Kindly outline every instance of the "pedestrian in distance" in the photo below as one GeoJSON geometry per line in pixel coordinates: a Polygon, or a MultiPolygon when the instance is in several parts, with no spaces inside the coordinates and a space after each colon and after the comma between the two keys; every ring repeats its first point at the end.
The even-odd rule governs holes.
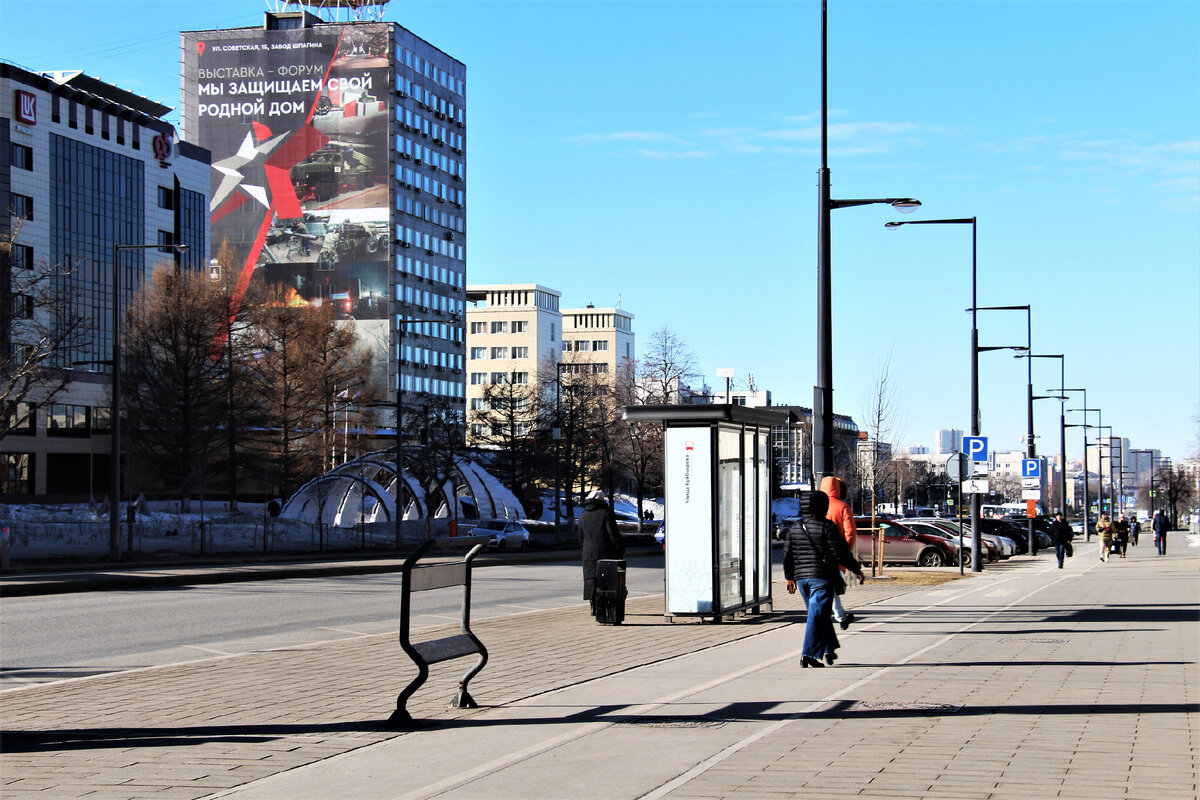
{"type": "Polygon", "coordinates": [[[1167,542],[1167,535],[1169,528],[1169,523],[1166,515],[1162,509],[1158,509],[1153,519],[1152,526],[1155,537],[1155,543],[1157,554],[1161,556],[1166,554],[1167,542]]]}
{"type": "MultiPolygon", "coordinates": [[[[852,510],[843,499],[847,495],[845,482],[835,476],[825,476],[820,483],[820,491],[829,497],[829,508],[826,518],[834,524],[845,540],[848,549],[852,556],[857,556],[857,529],[852,510]]],[[[833,620],[845,631],[854,620],[855,615],[846,611],[839,594],[834,593],[832,607],[833,620]]],[[[845,586],[845,571],[841,575],[845,586]]]]}
{"type": "Polygon", "coordinates": [[[1114,541],[1115,549],[1120,558],[1126,558],[1126,554],[1130,532],[1130,525],[1126,516],[1123,513],[1114,524],[1114,541]]]}
{"type": "Polygon", "coordinates": [[[1130,537],[1132,545],[1136,547],[1138,543],[1141,528],[1141,524],[1137,517],[1135,512],[1130,521],[1130,537]]]}
{"type": "Polygon", "coordinates": [[[822,492],[813,492],[810,497],[808,513],[789,528],[785,541],[783,564],[787,592],[792,595],[799,590],[807,608],[806,625],[802,649],[802,667],[821,667],[834,664],[839,644],[832,617],[832,599],[840,582],[843,568],[856,575],[860,584],[865,580],[860,565],[847,548],[844,539],[833,523],[827,519],[829,497],[822,492]]]}
{"type": "Polygon", "coordinates": [[[581,550],[582,568],[584,581],[583,598],[591,603],[593,616],[595,614],[596,598],[595,587],[598,561],[602,559],[624,559],[624,547],[617,525],[615,516],[602,491],[594,490],[585,498],[584,509],[578,522],[581,550]]]}
{"type": "Polygon", "coordinates": [[[1056,514],[1055,519],[1051,524],[1049,532],[1054,546],[1058,563],[1058,568],[1062,569],[1064,565],[1064,557],[1072,555],[1072,540],[1074,536],[1073,528],[1065,521],[1064,513],[1060,511],[1056,514]]]}
{"type": "Polygon", "coordinates": [[[1099,521],[1096,526],[1101,545],[1100,560],[1106,563],[1109,559],[1109,554],[1113,543],[1114,531],[1113,525],[1107,513],[1102,513],[1099,521]]]}

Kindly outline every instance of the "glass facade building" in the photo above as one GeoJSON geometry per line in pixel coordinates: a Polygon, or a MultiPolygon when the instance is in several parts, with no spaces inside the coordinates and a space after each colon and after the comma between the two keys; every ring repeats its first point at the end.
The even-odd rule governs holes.
{"type": "Polygon", "coordinates": [[[12,246],[0,255],[0,285],[5,313],[0,338],[10,354],[27,345],[19,319],[31,314],[83,321],[81,333],[46,363],[71,379],[65,390],[31,416],[24,402],[3,410],[20,423],[0,444],[0,494],[12,497],[76,500],[107,495],[109,437],[114,260],[120,272],[121,306],[126,306],[152,268],[163,263],[198,268],[208,248],[207,196],[209,153],[180,140],[174,128],[162,118],[172,109],[79,72],[34,73],[0,62],[0,207],[7,210],[0,223],[12,246]],[[34,272],[49,274],[54,300],[48,305],[20,296],[21,288],[34,272]],[[181,257],[154,248],[115,250],[118,245],[141,246],[175,242],[190,244],[192,251],[181,257]]]}

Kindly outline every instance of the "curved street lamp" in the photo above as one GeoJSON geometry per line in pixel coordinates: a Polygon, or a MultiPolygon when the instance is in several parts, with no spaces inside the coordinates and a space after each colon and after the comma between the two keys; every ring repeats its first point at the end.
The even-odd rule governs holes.
{"type": "Polygon", "coordinates": [[[817,314],[817,383],[814,389],[813,412],[813,465],[812,486],[817,486],[821,478],[832,473],[834,460],[834,419],[832,397],[831,265],[830,238],[830,213],[832,209],[874,204],[889,204],[902,213],[911,213],[922,204],[913,198],[892,198],[836,200],[830,198],[830,172],[828,166],[827,83],[827,1],[821,0],[820,86],[821,102],[820,125],[820,141],[821,163],[819,171],[817,314]]]}

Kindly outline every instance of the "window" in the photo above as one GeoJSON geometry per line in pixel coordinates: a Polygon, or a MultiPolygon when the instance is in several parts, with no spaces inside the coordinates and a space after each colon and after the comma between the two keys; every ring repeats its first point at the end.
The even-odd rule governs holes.
{"type": "Polygon", "coordinates": [[[33,406],[27,403],[16,403],[8,405],[8,425],[10,434],[35,435],[35,424],[36,414],[33,406]]]}
{"type": "Polygon", "coordinates": [[[529,372],[512,372],[512,384],[527,385],[529,382],[529,372]]]}
{"type": "Polygon", "coordinates": [[[550,323],[550,335],[549,339],[551,342],[556,341],[556,323],[550,323]]]}
{"type": "Polygon", "coordinates": [[[30,453],[6,453],[0,455],[0,464],[4,465],[0,473],[3,477],[0,481],[0,490],[7,494],[33,494],[34,454],[30,453]]]}
{"type": "Polygon", "coordinates": [[[515,347],[511,348],[511,359],[525,359],[529,357],[529,348],[527,347],[515,347]]]}
{"type": "Polygon", "coordinates": [[[572,343],[574,351],[583,352],[587,352],[591,350],[591,340],[577,340],[572,343]]]}
{"type": "Polygon", "coordinates": [[[15,143],[10,143],[10,155],[11,167],[15,169],[22,169],[32,171],[32,148],[28,146],[15,143]]]}
{"type": "Polygon", "coordinates": [[[18,244],[11,244],[11,267],[18,268],[31,269],[34,265],[34,258],[33,249],[29,246],[18,244]]]}
{"type": "Polygon", "coordinates": [[[487,406],[487,402],[485,398],[470,398],[470,410],[475,411],[486,410],[487,406]]]}
{"type": "Polygon", "coordinates": [[[472,347],[470,350],[470,359],[487,359],[487,347],[472,347]]]}
{"type": "Polygon", "coordinates": [[[34,314],[34,300],[32,296],[18,293],[12,293],[12,317],[15,319],[32,319],[34,314]]]}
{"type": "Polygon", "coordinates": [[[485,334],[487,331],[487,322],[472,321],[470,325],[470,334],[485,334]]]}
{"type": "Polygon", "coordinates": [[[515,334],[528,333],[528,321],[512,321],[511,326],[511,332],[515,334]]]}
{"type": "Polygon", "coordinates": [[[491,372],[491,384],[496,385],[508,383],[508,373],[504,372],[491,372]]]}
{"type": "Polygon", "coordinates": [[[11,193],[12,205],[12,215],[18,218],[28,220],[33,220],[33,198],[25,195],[11,193]]]}
{"type": "Polygon", "coordinates": [[[517,411],[527,411],[530,406],[530,400],[526,397],[515,398],[513,404],[513,408],[517,411]]]}
{"type": "Polygon", "coordinates": [[[470,385],[483,385],[487,383],[487,373],[483,372],[472,372],[470,375],[470,385]]]}
{"type": "Polygon", "coordinates": [[[164,209],[174,209],[174,190],[168,187],[158,186],[158,207],[164,209]]]}
{"type": "Polygon", "coordinates": [[[505,347],[491,347],[491,359],[508,359],[509,348],[505,347]]]}
{"type": "Polygon", "coordinates": [[[158,250],[161,252],[173,252],[172,247],[175,244],[173,232],[169,231],[158,230],[157,235],[158,250]]]}
{"type": "Polygon", "coordinates": [[[47,431],[49,435],[70,436],[87,435],[89,430],[88,421],[88,407],[78,405],[54,404],[49,407],[49,413],[47,417],[47,431]]]}
{"type": "Polygon", "coordinates": [[[471,434],[475,437],[480,437],[485,435],[488,427],[482,423],[471,423],[471,434]]]}
{"type": "Polygon", "coordinates": [[[507,321],[492,321],[490,330],[492,334],[502,334],[508,332],[508,325],[507,321]]]}
{"type": "Polygon", "coordinates": [[[526,436],[530,434],[532,428],[530,422],[517,422],[514,427],[514,433],[519,436],[526,436]]]}
{"type": "Polygon", "coordinates": [[[592,351],[608,351],[608,340],[592,340],[592,351]]]}

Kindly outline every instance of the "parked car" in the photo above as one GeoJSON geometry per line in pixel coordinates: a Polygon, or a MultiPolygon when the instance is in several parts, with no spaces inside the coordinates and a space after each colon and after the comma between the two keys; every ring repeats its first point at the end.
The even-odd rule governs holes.
{"type": "MultiPolygon", "coordinates": [[[[1044,514],[1033,518],[1035,535],[1037,539],[1037,550],[1049,549],[1053,547],[1053,541],[1049,533],[1052,518],[1044,514]]],[[[1028,536],[1028,517],[1021,515],[1008,515],[1002,518],[1021,529],[1027,540],[1028,536]]]]}
{"type": "Polygon", "coordinates": [[[661,522],[655,530],[654,536],[656,543],[665,548],[666,528],[665,521],[661,522]]]}
{"type": "MultiPolygon", "coordinates": [[[[1007,559],[1016,554],[1016,543],[1007,537],[981,532],[981,542],[989,542],[997,548],[999,559],[1007,559]]],[[[961,535],[969,541],[970,537],[970,529],[965,524],[961,529],[956,520],[944,518],[927,521],[949,531],[951,535],[961,535]]]]}
{"type": "MultiPolygon", "coordinates": [[[[944,538],[957,548],[961,547],[963,551],[962,556],[964,563],[969,563],[972,557],[971,540],[945,527],[938,525],[934,519],[922,517],[920,518],[903,518],[900,522],[914,531],[944,538]]],[[[981,538],[984,558],[989,562],[998,560],[1000,556],[1000,549],[998,545],[985,538],[981,538]]],[[[957,554],[955,554],[951,564],[957,564],[957,554]]]]}
{"type": "Polygon", "coordinates": [[[480,521],[468,532],[467,536],[481,536],[485,535],[490,537],[488,547],[501,551],[511,548],[523,551],[528,547],[530,533],[522,524],[510,520],[498,519],[480,521]]]}
{"type": "MultiPolygon", "coordinates": [[[[919,566],[938,567],[957,562],[957,548],[947,538],[917,532],[895,521],[877,518],[876,524],[883,532],[883,563],[888,564],[911,564],[919,566]]],[[[865,562],[869,562],[874,551],[875,532],[871,530],[871,518],[859,518],[855,520],[858,530],[858,556],[865,562]]]]}

